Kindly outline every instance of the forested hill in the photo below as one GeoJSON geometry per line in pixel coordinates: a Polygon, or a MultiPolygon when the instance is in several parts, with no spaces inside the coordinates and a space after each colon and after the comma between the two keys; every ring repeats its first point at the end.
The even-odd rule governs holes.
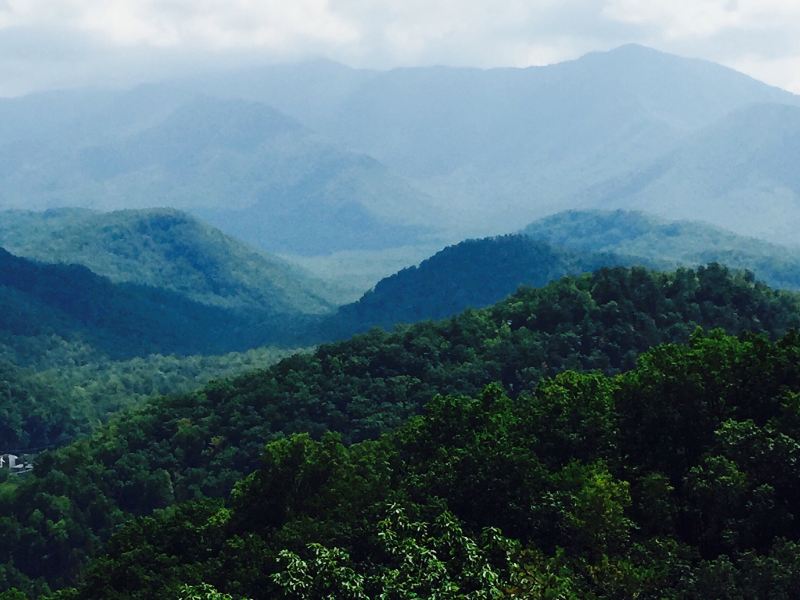
{"type": "Polygon", "coordinates": [[[800,338],[794,333],[775,343],[756,336],[742,338],[694,335],[690,345],[662,345],[642,356],[634,370],[615,377],[567,371],[541,383],[535,391],[510,399],[499,386],[489,386],[480,395],[436,397],[423,415],[379,440],[347,446],[332,434],[317,442],[303,434],[268,444],[260,468],[238,484],[226,503],[194,501],[124,526],[112,539],[106,554],[90,564],[74,598],[251,598],[255,599],[484,598],[620,600],[625,598],[789,600],[796,597],[800,580],[800,488],[796,474],[800,451],[800,338]]]}
{"type": "MultiPolygon", "coordinates": [[[[40,457],[33,477],[0,489],[4,543],[0,549],[0,579],[6,587],[14,585],[40,590],[44,579],[57,586],[73,579],[88,555],[97,552],[102,541],[127,517],[201,496],[225,496],[237,480],[257,467],[264,443],[288,433],[307,432],[315,438],[330,430],[341,432],[347,442],[372,438],[400,424],[438,393],[477,395],[486,384],[498,381],[513,395],[535,388],[542,377],[570,368],[615,372],[633,367],[639,353],[659,343],[687,340],[697,326],[721,327],[730,332],[761,331],[775,337],[800,324],[800,303],[794,294],[774,291],[745,275],[736,275],[717,265],[663,275],[638,268],[604,269],[590,275],[565,278],[540,289],[524,289],[495,306],[436,323],[425,322],[388,333],[379,330],[283,360],[273,367],[228,381],[215,383],[196,393],[149,402],[139,409],[122,415],[90,438],[40,457]]],[[[147,587],[163,580],[159,578],[128,585],[147,587]]]]}
{"type": "Polygon", "coordinates": [[[562,276],[592,271],[602,267],[630,265],[637,262],[652,265],[656,260],[634,259],[618,255],[589,252],[573,253],[521,235],[507,235],[496,237],[468,240],[446,248],[416,266],[408,268],[382,280],[355,303],[344,306],[324,321],[323,329],[330,337],[339,338],[377,326],[389,329],[398,323],[412,323],[428,319],[439,319],[454,315],[468,308],[482,308],[502,300],[522,286],[542,286],[562,276]]]}
{"type": "Polygon", "coordinates": [[[0,248],[0,352],[21,364],[35,362],[54,344],[53,339],[85,345],[105,356],[120,358],[157,353],[170,354],[218,353],[254,347],[280,338],[287,325],[287,319],[268,313],[245,313],[199,304],[173,292],[132,284],[115,284],[81,266],[44,264],[17,257],[0,248]]]}
{"type": "Polygon", "coordinates": [[[171,209],[128,210],[105,213],[78,209],[64,209],[41,212],[4,211],[0,220],[0,245],[17,255],[52,263],[81,264],[115,282],[137,283],[172,291],[200,303],[231,308],[247,308],[262,312],[299,313],[322,313],[332,308],[327,287],[299,269],[272,255],[256,250],[183,212],[171,209]]]}
{"type": "Polygon", "coordinates": [[[800,289],[800,250],[741,235],[704,223],[692,221],[670,221],[633,211],[574,210],[559,213],[531,223],[521,232],[531,238],[544,241],[579,254],[592,253],[615,253],[678,266],[694,266],[711,262],[718,262],[736,269],[746,269],[754,272],[757,278],[773,286],[788,289],[800,289]]]}

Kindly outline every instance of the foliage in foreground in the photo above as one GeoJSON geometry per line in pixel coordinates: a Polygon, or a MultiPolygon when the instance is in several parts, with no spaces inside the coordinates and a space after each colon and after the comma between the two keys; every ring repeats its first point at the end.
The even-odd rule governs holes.
{"type": "Polygon", "coordinates": [[[717,332],[693,337],[689,345],[663,345],[645,354],[632,371],[615,376],[567,371],[543,382],[534,393],[509,398],[498,385],[489,386],[477,397],[439,396],[420,415],[381,439],[346,445],[333,433],[316,442],[303,433],[268,444],[260,468],[237,484],[226,503],[204,500],[177,505],[131,522],[112,537],[105,554],[90,565],[79,587],[61,598],[174,598],[183,584],[206,584],[234,598],[389,598],[565,598],[569,599],[666,598],[788,599],[795,597],[800,584],[800,336],[792,333],[774,344],[761,336],[730,337],[717,332]]]}
{"type": "Polygon", "coordinates": [[[0,550],[0,589],[16,586],[37,592],[72,582],[88,558],[101,550],[109,535],[130,518],[193,499],[226,497],[237,480],[256,469],[265,443],[295,433],[307,432],[312,440],[338,430],[346,443],[372,438],[397,427],[417,412],[436,394],[477,396],[488,382],[499,381],[513,398],[536,387],[541,378],[568,369],[597,370],[612,373],[631,368],[640,352],[662,342],[685,341],[696,326],[721,327],[732,333],[751,330],[777,336],[800,324],[797,297],[758,285],[749,275],[732,274],[717,265],[702,269],[660,274],[640,269],[614,269],[561,280],[541,289],[524,289],[498,305],[437,323],[422,323],[388,333],[377,331],[286,359],[271,368],[231,380],[213,383],[196,393],[159,399],[120,416],[89,438],[42,456],[33,475],[13,487],[0,488],[0,529],[4,542],[0,550]]]}

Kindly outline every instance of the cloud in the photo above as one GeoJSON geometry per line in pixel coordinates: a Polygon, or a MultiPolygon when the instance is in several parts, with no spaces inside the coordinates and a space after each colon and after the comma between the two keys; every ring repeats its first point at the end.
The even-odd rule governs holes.
{"type": "Polygon", "coordinates": [[[791,0],[429,0],[102,0],[0,0],[0,93],[10,94],[47,87],[131,82],[219,64],[245,64],[323,57],[358,66],[378,67],[439,64],[482,66],[523,66],[556,62],[634,41],[688,56],[700,56],[738,68],[769,82],[800,91],[797,75],[800,55],[800,2],[791,0]]]}

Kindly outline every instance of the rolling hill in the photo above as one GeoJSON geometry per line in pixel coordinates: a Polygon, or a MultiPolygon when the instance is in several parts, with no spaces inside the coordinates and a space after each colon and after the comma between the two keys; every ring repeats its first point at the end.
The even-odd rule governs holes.
{"type": "Polygon", "coordinates": [[[718,262],[733,268],[751,270],[756,277],[772,286],[787,289],[800,289],[800,251],[738,234],[697,221],[670,221],[639,212],[618,210],[614,211],[591,210],[587,211],[568,211],[538,220],[522,230],[523,234],[582,255],[588,253],[608,253],[641,258],[643,262],[654,261],[668,266],[705,264],[709,262],[718,262]]]}
{"type": "Polygon", "coordinates": [[[512,294],[521,286],[541,286],[566,275],[591,271],[604,266],[618,266],[637,262],[619,255],[590,253],[576,254],[518,234],[497,237],[468,240],[444,249],[413,267],[407,268],[381,280],[356,302],[340,307],[338,311],[323,321],[323,331],[334,337],[339,338],[376,326],[390,329],[397,324],[449,317],[465,310],[486,307],[512,294]]]}

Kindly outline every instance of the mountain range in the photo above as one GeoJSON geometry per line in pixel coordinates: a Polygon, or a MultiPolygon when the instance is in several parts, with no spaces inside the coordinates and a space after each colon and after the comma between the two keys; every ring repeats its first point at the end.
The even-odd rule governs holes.
{"type": "Polygon", "coordinates": [[[800,254],[793,234],[800,224],[800,98],[714,64],[627,46],[556,65],[524,69],[415,68],[374,71],[318,62],[209,74],[122,90],[76,90],[0,100],[0,599],[462,598],[794,598],[800,581],[800,488],[796,474],[800,449],[800,254]],[[36,468],[12,468],[16,457],[36,468]]]}
{"type": "Polygon", "coordinates": [[[454,241],[516,230],[522,223],[570,208],[636,208],[668,218],[701,219],[743,234],[791,244],[800,203],[791,161],[797,139],[798,97],[712,63],[670,55],[639,46],[626,46],[555,65],[523,69],[410,68],[387,71],[358,70],[327,62],[275,66],[164,82],[130,90],[53,92],[0,101],[0,207],[41,209],[67,206],[109,209],[169,206],[186,210],[229,233],[266,250],[318,256],[337,251],[368,251],[454,241]]]}
{"type": "MultiPolygon", "coordinates": [[[[247,80],[260,82],[247,89],[244,77],[229,87],[230,93],[269,103],[346,146],[368,154],[417,183],[437,199],[452,222],[484,230],[510,230],[518,221],[577,206],[597,208],[631,207],[623,202],[619,181],[648,180],[656,167],[677,153],[685,158],[686,164],[723,182],[734,175],[719,162],[706,169],[697,141],[726,131],[734,136],[775,135],[778,139],[791,137],[770,113],[800,107],[799,97],[713,63],[669,55],[641,46],[629,45],[607,52],[592,53],[572,62],[525,69],[458,69],[441,67],[392,70],[388,72],[355,71],[327,63],[296,67],[289,89],[280,84],[287,78],[287,67],[250,72],[247,80]],[[334,92],[306,93],[322,83],[334,92]],[[756,114],[743,118],[752,107],[756,114]]],[[[672,209],[672,203],[682,201],[665,193],[645,208],[671,218],[726,218],[710,209],[702,216],[672,209]]],[[[746,222],[713,221],[746,234],[771,235],[779,233],[780,218],[769,220],[774,229],[747,230],[746,222]]],[[[760,146],[731,144],[727,152],[747,151],[767,165],[779,159],[760,146]]],[[[696,197],[707,193],[701,182],[677,172],[666,177],[674,187],[684,183],[696,197]]],[[[751,191],[744,191],[740,197],[703,197],[733,212],[751,191]]],[[[771,182],[754,171],[752,185],[761,185],[769,195],[771,182]]],[[[696,203],[686,199],[684,206],[688,209],[696,203]]]]}
{"type": "MultiPolygon", "coordinates": [[[[116,300],[98,311],[113,311],[118,304],[149,314],[155,311],[148,294],[160,294],[161,318],[187,326],[195,317],[213,332],[203,340],[186,340],[186,344],[148,342],[135,350],[117,339],[113,344],[127,348],[127,356],[153,352],[210,353],[249,348],[261,344],[313,344],[322,340],[341,339],[376,326],[391,330],[396,324],[449,317],[469,308],[481,308],[502,300],[522,286],[540,286],[565,275],[590,272],[603,267],[639,265],[662,269],[716,263],[751,271],[757,279],[784,289],[800,289],[800,252],[695,221],[670,221],[632,211],[567,211],[533,222],[517,234],[467,240],[447,247],[418,263],[380,280],[356,301],[343,304],[347,293],[317,279],[284,260],[237,241],[185,213],[172,209],[130,210],[105,213],[82,209],[61,209],[42,212],[6,211],[0,229],[0,243],[22,257],[55,263],[47,268],[68,270],[71,263],[89,268],[66,285],[93,289],[102,284],[114,290],[116,300]]],[[[87,292],[75,292],[88,303],[94,302],[87,292]]]]}

